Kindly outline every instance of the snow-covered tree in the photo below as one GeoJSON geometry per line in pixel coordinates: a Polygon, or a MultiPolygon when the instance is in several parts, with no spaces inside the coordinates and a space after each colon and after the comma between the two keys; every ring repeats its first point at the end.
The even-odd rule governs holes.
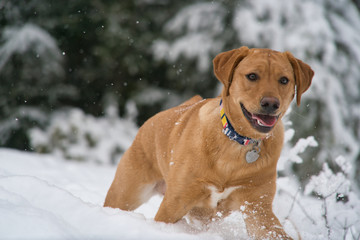
{"type": "Polygon", "coordinates": [[[51,115],[50,124],[44,131],[39,128],[34,128],[29,131],[31,138],[31,145],[36,152],[45,153],[51,153],[65,159],[80,161],[93,162],[101,164],[115,165],[119,162],[121,156],[131,144],[138,130],[130,115],[127,119],[119,119],[118,117],[116,105],[108,106],[106,116],[95,118],[94,116],[85,114],[81,109],[69,109],[58,111],[51,115]]]}
{"type": "Polygon", "coordinates": [[[76,91],[73,87],[66,85],[64,81],[63,56],[54,38],[43,29],[36,25],[32,24],[26,24],[20,27],[7,27],[3,29],[0,50],[0,114],[1,118],[0,123],[0,144],[9,143],[10,146],[26,146],[25,139],[14,133],[20,131],[35,124],[40,124],[45,122],[44,110],[55,107],[59,98],[68,98],[73,96],[76,91]]]}

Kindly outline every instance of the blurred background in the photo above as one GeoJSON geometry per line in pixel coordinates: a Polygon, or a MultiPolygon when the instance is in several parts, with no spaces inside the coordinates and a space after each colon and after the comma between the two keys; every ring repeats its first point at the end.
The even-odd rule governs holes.
{"type": "Polygon", "coordinates": [[[218,53],[245,45],[250,47],[271,48],[280,51],[290,51],[298,58],[311,65],[315,72],[312,87],[303,95],[301,107],[293,104],[286,127],[295,129],[289,144],[295,144],[299,139],[313,136],[318,145],[301,154],[303,164],[291,164],[291,170],[302,183],[318,172],[326,161],[335,172],[341,169],[334,162],[339,156],[352,166],[348,173],[348,178],[359,187],[360,158],[360,0],[286,0],[270,1],[266,0],[182,1],[160,0],[78,0],[74,1],[36,0],[0,0],[0,146],[44,153],[58,154],[68,159],[83,161],[92,161],[105,164],[115,164],[131,142],[139,126],[156,112],[176,105],[196,94],[206,98],[218,95],[221,88],[213,73],[212,60],[218,53]]]}

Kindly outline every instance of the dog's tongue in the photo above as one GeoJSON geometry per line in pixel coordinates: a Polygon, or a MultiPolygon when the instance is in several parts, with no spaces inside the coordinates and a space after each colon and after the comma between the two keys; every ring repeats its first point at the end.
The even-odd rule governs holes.
{"type": "Polygon", "coordinates": [[[266,115],[256,114],[252,114],[252,118],[257,120],[257,123],[262,126],[271,127],[273,127],[275,125],[277,118],[274,116],[266,115]]]}

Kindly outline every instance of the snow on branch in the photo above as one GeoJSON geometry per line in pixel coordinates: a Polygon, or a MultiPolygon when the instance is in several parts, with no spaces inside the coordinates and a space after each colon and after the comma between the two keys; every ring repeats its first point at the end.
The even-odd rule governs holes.
{"type": "Polygon", "coordinates": [[[62,73],[62,68],[60,64],[62,57],[60,49],[59,49],[55,40],[50,34],[38,26],[30,23],[28,23],[21,27],[7,27],[5,28],[1,37],[5,42],[0,48],[0,72],[11,56],[17,53],[19,54],[23,54],[31,49],[32,50],[37,53],[37,56],[42,57],[51,57],[54,61],[52,62],[58,63],[53,66],[57,72],[62,73]]]}

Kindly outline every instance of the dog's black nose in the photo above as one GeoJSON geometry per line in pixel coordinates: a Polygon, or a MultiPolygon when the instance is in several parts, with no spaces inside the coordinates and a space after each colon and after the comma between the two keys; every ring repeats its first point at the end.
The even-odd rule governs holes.
{"type": "Polygon", "coordinates": [[[275,97],[263,97],[260,102],[260,104],[262,108],[263,111],[269,114],[275,112],[280,106],[280,101],[275,97]]]}

